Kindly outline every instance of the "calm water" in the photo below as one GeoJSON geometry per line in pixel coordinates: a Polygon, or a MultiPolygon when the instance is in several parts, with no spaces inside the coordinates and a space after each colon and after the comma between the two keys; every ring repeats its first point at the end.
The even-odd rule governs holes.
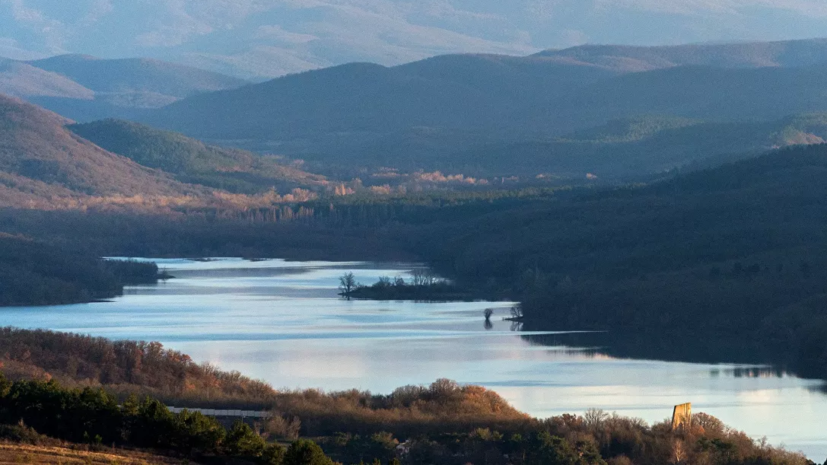
{"type": "MultiPolygon", "coordinates": [[[[760,371],[755,376],[748,365],[713,365],[616,359],[585,348],[532,344],[524,336],[546,334],[520,332],[501,319],[507,312],[499,309],[492,319],[493,328],[484,328],[483,309],[504,304],[476,303],[429,303],[344,301],[335,295],[339,276],[348,269],[363,283],[372,283],[380,276],[406,275],[409,266],[383,264],[267,261],[252,262],[234,259],[213,261],[159,260],[177,279],[154,286],[129,288],[125,296],[112,302],[40,308],[2,309],[0,325],[77,332],[112,338],[154,340],[191,355],[197,361],[207,361],[284,388],[365,389],[386,394],[404,384],[427,384],[442,377],[493,388],[518,408],[540,418],[562,413],[581,413],[592,406],[653,422],[670,417],[672,405],[692,401],[695,411],[705,411],[746,432],[805,453],[820,464],[827,456],[827,400],[822,383],[760,371]]],[[[554,339],[565,342],[565,335],[554,339]]]]}

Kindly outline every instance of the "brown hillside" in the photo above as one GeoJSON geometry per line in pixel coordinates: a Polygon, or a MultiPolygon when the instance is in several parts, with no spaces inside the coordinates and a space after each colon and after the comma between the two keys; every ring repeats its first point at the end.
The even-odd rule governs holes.
{"type": "Polygon", "coordinates": [[[206,193],[205,189],[176,182],[167,174],[141,166],[127,158],[106,151],[74,134],[64,127],[69,121],[55,114],[13,98],[0,95],[0,206],[10,206],[36,208],[53,208],[102,197],[132,197],[141,196],[178,198],[206,193]]]}

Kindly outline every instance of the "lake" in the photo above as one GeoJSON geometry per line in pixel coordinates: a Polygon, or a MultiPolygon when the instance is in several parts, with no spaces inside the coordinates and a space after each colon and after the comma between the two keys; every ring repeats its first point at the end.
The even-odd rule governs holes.
{"type": "Polygon", "coordinates": [[[49,307],[3,309],[0,325],[84,333],[116,339],[155,340],[204,362],[267,381],[277,388],[321,388],[328,391],[356,388],[384,394],[406,384],[428,384],[441,377],[492,388],[522,411],[541,417],[598,408],[655,422],[671,416],[672,406],[692,401],[694,410],[709,413],[757,438],[765,436],[774,444],[801,451],[820,464],[827,456],[827,397],[823,382],[804,379],[756,365],[684,363],[613,358],[595,347],[579,347],[568,343],[566,333],[527,332],[501,318],[508,316],[507,303],[441,303],[346,301],[337,296],[338,277],[351,270],[362,283],[371,284],[381,276],[406,276],[413,266],[400,264],[257,261],[218,259],[211,261],[155,260],[177,278],[157,285],[126,288],[125,295],[110,302],[49,307]],[[483,310],[497,306],[489,328],[484,323],[483,310]]]}

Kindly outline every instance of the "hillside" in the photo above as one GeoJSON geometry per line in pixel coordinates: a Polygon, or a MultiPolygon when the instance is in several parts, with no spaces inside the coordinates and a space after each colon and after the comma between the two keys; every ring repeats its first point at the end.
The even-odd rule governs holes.
{"type": "Polygon", "coordinates": [[[442,161],[435,161],[440,169],[479,175],[482,166],[506,175],[527,176],[542,175],[581,178],[590,173],[602,178],[622,180],[679,169],[693,169],[716,166],[726,162],[749,157],[776,148],[823,143],[827,133],[827,120],[823,112],[789,117],[765,122],[710,122],[694,119],[664,116],[644,116],[612,120],[603,125],[575,132],[550,140],[531,140],[519,142],[482,144],[468,150],[456,153],[442,161]]]}
{"type": "Polygon", "coordinates": [[[318,188],[328,185],[323,177],[305,172],[295,167],[286,165],[273,157],[265,157],[241,150],[211,146],[176,133],[158,130],[132,122],[113,120],[105,120],[84,124],[69,125],[69,129],[78,135],[109,151],[129,158],[141,165],[173,174],[181,182],[204,185],[238,193],[254,193],[265,192],[275,188],[282,192],[297,188],[318,188]]]}
{"type": "Polygon", "coordinates": [[[68,465],[109,465],[115,463],[129,463],[152,464],[160,465],[165,464],[180,464],[180,459],[161,456],[146,452],[123,450],[102,451],[98,452],[86,450],[81,446],[70,444],[64,444],[59,441],[38,438],[37,440],[45,443],[54,442],[54,445],[40,444],[35,445],[23,443],[0,443],[0,464],[26,463],[35,464],[53,464],[58,463],[68,465]]]}
{"type": "Polygon", "coordinates": [[[122,293],[123,285],[155,283],[158,278],[158,268],[154,264],[127,262],[104,261],[95,256],[80,252],[74,248],[64,249],[22,236],[14,236],[0,233],[0,306],[41,305],[51,305],[82,302],[113,297],[122,293]]]}
{"type": "Polygon", "coordinates": [[[540,97],[558,95],[568,87],[594,81],[608,73],[591,67],[545,66],[545,60],[479,56],[448,56],[393,68],[370,64],[357,63],[294,75],[234,90],[196,96],[168,106],[146,117],[148,121],[162,127],[178,130],[194,136],[216,139],[252,139],[289,140],[346,132],[348,136],[370,140],[377,135],[419,126],[438,128],[472,128],[493,127],[499,123],[496,112],[517,109],[537,97],[534,92],[543,91],[540,97]]]}
{"type": "Polygon", "coordinates": [[[220,74],[151,59],[102,59],[78,55],[64,55],[41,60],[29,61],[0,60],[0,93],[22,98],[76,120],[84,121],[119,115],[131,115],[141,109],[158,108],[194,94],[244,86],[245,81],[220,74]]]}
{"type": "Polygon", "coordinates": [[[10,60],[0,60],[0,92],[17,98],[62,97],[80,100],[94,100],[95,92],[66,77],[38,68],[27,63],[10,60]]]}
{"type": "Polygon", "coordinates": [[[15,99],[0,96],[0,206],[32,207],[48,209],[74,205],[83,199],[119,196],[154,196],[177,197],[204,193],[203,189],[178,183],[163,173],[143,167],[126,158],[110,153],[91,143],[78,137],[66,128],[67,120],[55,114],[15,99]]]}
{"type": "Polygon", "coordinates": [[[195,93],[215,91],[244,85],[245,81],[216,73],[158,60],[140,58],[130,59],[101,59],[93,57],[77,55],[63,55],[46,59],[27,62],[32,66],[64,76],[88,88],[101,93],[154,93],[177,98],[184,98],[195,93]]]}
{"type": "MultiPolygon", "coordinates": [[[[827,111],[827,85],[822,78],[827,70],[827,41],[815,41],[670,47],[582,47],[525,57],[482,55],[447,55],[391,68],[358,63],[299,74],[237,89],[195,96],[135,117],[150,124],[225,144],[305,159],[319,167],[359,170],[389,167],[408,171],[450,169],[455,174],[489,177],[517,174],[531,177],[548,173],[558,175],[583,174],[576,162],[557,164],[557,156],[543,157],[532,153],[564,136],[603,126],[611,121],[653,117],[727,124],[769,122],[799,114],[827,111]],[[536,148],[518,149],[511,159],[531,170],[502,170],[499,149],[528,145],[536,148]],[[493,149],[498,156],[486,155],[493,149]]],[[[674,160],[657,160],[657,152],[672,150],[663,144],[637,160],[635,170],[602,170],[610,176],[653,173],[674,165],[674,160]]],[[[680,149],[711,155],[768,148],[765,144],[726,144],[725,149],[711,152],[703,137],[685,142],[693,146],[680,149]]],[[[681,128],[655,127],[635,130],[662,131],[681,128]]],[[[615,143],[638,142],[614,139],[601,141],[615,143]]],[[[623,161],[603,152],[597,155],[623,161]]],[[[758,134],[762,141],[770,134],[758,134]]]]}
{"type": "Polygon", "coordinates": [[[827,220],[820,209],[827,192],[822,179],[827,173],[827,144],[791,148],[642,187],[588,192],[558,197],[554,202],[528,202],[521,206],[490,210],[482,215],[454,211],[426,238],[417,240],[412,247],[424,251],[444,271],[460,278],[460,282],[481,283],[506,289],[522,301],[527,324],[548,329],[586,328],[637,331],[663,331],[665,336],[679,327],[693,332],[700,341],[740,337],[754,340],[758,337],[775,352],[773,361],[799,373],[816,377],[827,377],[827,315],[822,308],[807,302],[827,295],[824,281],[827,268],[827,220]]]}
{"type": "Polygon", "coordinates": [[[793,68],[780,68],[732,69],[688,66],[628,74],[592,84],[561,98],[542,102],[527,111],[511,115],[516,123],[528,125],[538,131],[546,130],[551,132],[572,131],[602,124],[609,120],[644,115],[667,115],[718,121],[752,121],[778,119],[796,114],[827,111],[825,84],[822,78],[827,70],[826,62],[816,65],[793,68]]]}
{"type": "Polygon", "coordinates": [[[702,44],[671,46],[655,46],[649,47],[606,45],[586,45],[560,50],[549,50],[538,53],[534,56],[584,63],[626,72],[637,72],[681,66],[705,66],[729,68],[794,67],[813,65],[827,61],[827,39],[802,40],[756,43],[702,44]]]}

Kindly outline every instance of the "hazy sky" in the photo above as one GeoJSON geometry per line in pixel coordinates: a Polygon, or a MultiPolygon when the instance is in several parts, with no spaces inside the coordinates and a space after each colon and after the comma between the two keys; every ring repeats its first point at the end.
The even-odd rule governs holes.
{"type": "Polygon", "coordinates": [[[0,0],[0,57],[27,58],[64,53],[82,53],[105,57],[146,56],[174,60],[222,71],[262,77],[352,61],[369,61],[391,65],[449,52],[483,52],[527,54],[546,48],[560,48],[586,43],[665,44],[718,41],[791,39],[827,36],[827,0],[0,0]]]}

